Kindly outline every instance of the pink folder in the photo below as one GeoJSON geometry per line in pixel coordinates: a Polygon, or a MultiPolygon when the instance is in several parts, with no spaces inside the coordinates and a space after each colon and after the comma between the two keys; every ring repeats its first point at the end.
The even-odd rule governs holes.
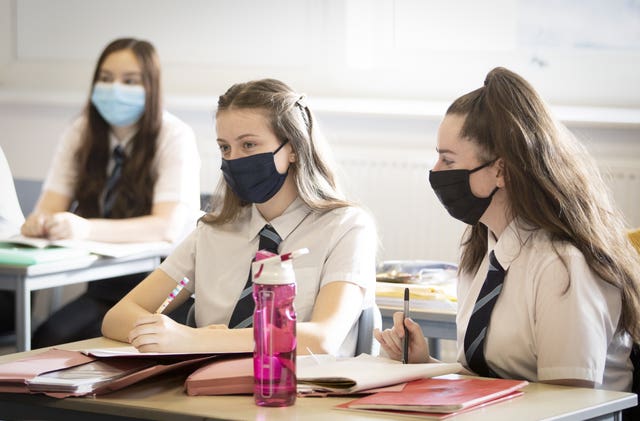
{"type": "MultiPolygon", "coordinates": [[[[98,360],[98,358],[86,355],[81,352],[56,349],[51,349],[16,361],[0,364],[0,392],[19,393],[43,393],[49,396],[60,398],[86,395],[86,393],[53,392],[43,391],[34,392],[29,386],[29,381],[42,374],[76,366],[98,360]]],[[[92,391],[90,395],[96,395],[118,390],[147,378],[171,371],[191,366],[197,366],[212,359],[221,357],[218,355],[201,355],[196,354],[162,359],[155,356],[151,358],[139,358],[113,357],[126,361],[126,366],[131,369],[131,372],[106,384],[102,384],[92,391]]]]}

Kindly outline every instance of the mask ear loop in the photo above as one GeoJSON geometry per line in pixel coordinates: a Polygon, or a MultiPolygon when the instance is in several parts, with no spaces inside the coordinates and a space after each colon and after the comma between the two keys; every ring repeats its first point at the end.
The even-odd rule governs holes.
{"type": "Polygon", "coordinates": [[[493,164],[494,163],[498,160],[498,158],[494,158],[494,159],[487,162],[473,169],[469,170],[469,174],[473,173],[493,164]]]}
{"type": "Polygon", "coordinates": [[[277,154],[288,142],[289,144],[289,140],[287,138],[273,153],[273,155],[277,154]]]}

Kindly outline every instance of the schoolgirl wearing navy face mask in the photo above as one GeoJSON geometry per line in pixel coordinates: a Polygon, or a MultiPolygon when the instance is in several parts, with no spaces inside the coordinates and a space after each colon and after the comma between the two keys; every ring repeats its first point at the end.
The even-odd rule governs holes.
{"type": "MultiPolygon", "coordinates": [[[[149,42],[129,37],[112,41],[100,54],[92,77],[90,94],[83,113],[64,133],[57,149],[38,204],[23,226],[22,234],[53,239],[71,239],[115,242],[175,241],[186,235],[187,227],[191,228],[199,215],[199,196],[200,162],[194,135],[190,127],[162,109],[160,78],[160,64],[155,49],[149,42]]],[[[106,311],[143,279],[144,274],[90,282],[87,292],[58,311],[34,332],[33,347],[41,347],[99,336],[102,319],[106,311]]],[[[184,320],[188,305],[173,316],[184,320]]]]}
{"type": "MultiPolygon", "coordinates": [[[[497,67],[487,75],[484,86],[455,100],[448,110],[439,128],[437,140],[438,161],[429,174],[431,188],[452,217],[469,224],[462,242],[458,281],[457,339],[459,360],[470,372],[483,376],[519,379],[575,386],[630,391],[633,377],[630,355],[632,344],[640,339],[640,266],[638,255],[626,237],[626,228],[607,192],[597,167],[585,149],[548,111],[543,101],[527,81],[507,69],[497,67]]],[[[402,312],[394,316],[394,328],[374,333],[385,351],[398,360],[402,354],[399,348],[406,327],[409,333],[409,359],[413,362],[433,361],[419,325],[410,320],[403,323],[402,312]]]]}
{"type": "Polygon", "coordinates": [[[242,299],[251,292],[250,265],[259,248],[271,247],[270,251],[283,254],[307,247],[310,253],[295,260],[297,329],[298,353],[325,353],[341,356],[353,356],[357,337],[357,320],[363,308],[373,305],[375,286],[376,231],[371,218],[359,207],[347,201],[339,189],[327,148],[304,96],[277,80],[265,79],[234,85],[219,98],[216,119],[217,142],[221,153],[221,177],[208,214],[203,217],[194,232],[144,281],[108,312],[104,320],[103,333],[110,338],[129,341],[141,351],[204,351],[209,352],[252,351],[254,347],[252,329],[252,299],[242,299]],[[198,328],[183,326],[153,312],[185,275],[191,280],[173,302],[180,303],[195,293],[195,320],[198,328]],[[140,308],[146,309],[146,315],[140,316],[140,308]]]}

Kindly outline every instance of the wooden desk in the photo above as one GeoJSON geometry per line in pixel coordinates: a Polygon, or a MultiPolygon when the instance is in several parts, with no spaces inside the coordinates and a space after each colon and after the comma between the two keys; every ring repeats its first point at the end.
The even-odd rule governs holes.
{"type": "MultiPolygon", "coordinates": [[[[435,358],[441,358],[439,339],[456,340],[456,314],[455,310],[440,310],[418,309],[411,309],[411,318],[421,325],[424,335],[428,339],[430,354],[435,358]]],[[[390,328],[393,324],[393,312],[402,311],[402,308],[391,307],[387,306],[379,306],[382,314],[383,328],[390,328]]]]}
{"type": "Polygon", "coordinates": [[[77,258],[22,267],[0,265],[0,290],[15,290],[16,344],[18,351],[25,351],[31,348],[31,291],[97,280],[125,275],[152,271],[159,265],[161,257],[166,255],[168,251],[159,249],[121,258],[104,258],[93,255],[84,256],[77,258]]]}
{"type": "MultiPolygon", "coordinates": [[[[185,394],[183,388],[183,378],[161,376],[113,393],[94,398],[77,398],[57,399],[36,395],[0,394],[0,418],[80,420],[132,419],[177,420],[229,419],[250,420],[292,420],[299,419],[324,421],[333,417],[343,420],[360,421],[374,419],[393,419],[397,417],[354,412],[333,410],[334,405],[348,401],[354,398],[299,398],[294,406],[283,408],[262,408],[255,405],[251,396],[208,396],[190,397],[185,394]]],[[[524,388],[525,395],[509,401],[488,406],[451,419],[462,420],[522,421],[548,419],[558,420],[613,419],[622,410],[637,404],[636,394],[548,385],[535,383],[524,388]]],[[[81,349],[106,346],[115,342],[102,338],[88,340],[59,346],[66,349],[81,349]]],[[[14,360],[24,357],[26,353],[0,356],[0,363],[14,360]]]]}

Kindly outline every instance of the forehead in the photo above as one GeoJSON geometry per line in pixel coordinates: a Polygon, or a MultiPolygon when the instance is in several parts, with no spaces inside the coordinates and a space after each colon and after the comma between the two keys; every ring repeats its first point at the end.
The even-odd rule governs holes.
{"type": "Polygon", "coordinates": [[[216,119],[216,129],[219,138],[234,138],[243,134],[266,135],[266,134],[273,135],[273,131],[269,120],[265,112],[259,109],[232,109],[234,108],[218,112],[216,119]]]}
{"type": "Polygon", "coordinates": [[[461,137],[461,130],[465,121],[466,115],[450,114],[445,116],[438,130],[437,145],[439,151],[449,151],[462,157],[478,158],[480,154],[479,148],[477,144],[469,139],[461,137]]]}
{"type": "Polygon", "coordinates": [[[133,51],[129,49],[114,51],[106,57],[101,66],[101,70],[116,72],[141,72],[141,67],[133,51]]]}

